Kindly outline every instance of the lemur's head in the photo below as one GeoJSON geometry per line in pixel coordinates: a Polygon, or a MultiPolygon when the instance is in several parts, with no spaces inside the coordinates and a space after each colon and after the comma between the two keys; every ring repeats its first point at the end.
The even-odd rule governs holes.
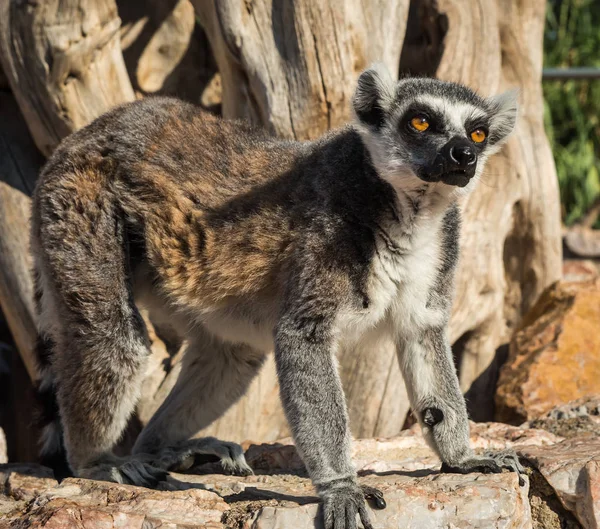
{"type": "Polygon", "coordinates": [[[512,91],[495,97],[482,98],[465,86],[428,78],[407,78],[396,82],[383,65],[375,65],[361,74],[353,99],[353,107],[360,131],[380,175],[392,184],[407,188],[421,186],[423,182],[441,182],[450,186],[465,187],[480,174],[487,157],[497,151],[514,127],[517,114],[516,92],[512,91]]]}

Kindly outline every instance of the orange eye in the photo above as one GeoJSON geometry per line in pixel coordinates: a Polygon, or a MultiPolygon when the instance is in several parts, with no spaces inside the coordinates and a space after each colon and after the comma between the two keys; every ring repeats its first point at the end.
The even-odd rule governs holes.
{"type": "Polygon", "coordinates": [[[425,117],[421,116],[416,116],[411,119],[411,124],[414,129],[420,132],[423,132],[429,128],[429,123],[425,117]]]}
{"type": "Polygon", "coordinates": [[[486,138],[486,132],[481,129],[477,129],[470,133],[470,135],[472,140],[476,143],[482,143],[486,138]]]}

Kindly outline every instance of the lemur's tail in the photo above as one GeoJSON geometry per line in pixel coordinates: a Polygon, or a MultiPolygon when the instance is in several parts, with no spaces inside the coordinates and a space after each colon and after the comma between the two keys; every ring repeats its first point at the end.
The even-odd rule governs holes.
{"type": "Polygon", "coordinates": [[[72,475],[70,468],[67,461],[66,452],[63,440],[63,434],[56,394],[56,385],[51,366],[51,357],[54,344],[51,339],[38,336],[35,352],[40,376],[36,391],[39,412],[37,419],[42,433],[40,441],[40,461],[43,465],[53,469],[56,477],[59,480],[72,475]]]}

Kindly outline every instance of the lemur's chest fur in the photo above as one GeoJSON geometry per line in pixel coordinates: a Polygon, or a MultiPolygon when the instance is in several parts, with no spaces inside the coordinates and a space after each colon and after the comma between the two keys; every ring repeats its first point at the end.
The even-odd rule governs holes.
{"type": "Polygon", "coordinates": [[[443,215],[432,215],[427,211],[423,211],[408,223],[388,223],[382,226],[376,235],[376,247],[370,267],[366,288],[368,307],[357,311],[351,311],[343,316],[341,333],[345,341],[357,341],[371,329],[375,328],[382,333],[387,332],[393,335],[401,334],[406,335],[429,326],[441,325],[445,316],[444,311],[431,301],[436,289],[443,257],[443,215]]]}

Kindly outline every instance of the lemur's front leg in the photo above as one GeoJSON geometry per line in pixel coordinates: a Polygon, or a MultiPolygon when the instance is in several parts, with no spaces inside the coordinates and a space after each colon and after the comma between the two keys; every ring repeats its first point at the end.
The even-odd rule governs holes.
{"type": "Polygon", "coordinates": [[[366,490],[359,486],[350,455],[350,434],[345,400],[335,361],[331,321],[328,315],[313,313],[310,307],[301,306],[296,309],[292,309],[280,320],[276,333],[276,348],[275,355],[281,395],[286,415],[292,430],[296,446],[302,458],[322,500],[325,529],[357,529],[357,513],[365,529],[372,529],[364,497],[374,497],[377,507],[381,508],[385,506],[382,493],[374,489],[366,490]]]}
{"type": "Polygon", "coordinates": [[[460,389],[445,326],[427,328],[408,337],[399,338],[399,358],[413,410],[423,429],[424,436],[432,448],[442,460],[442,472],[468,473],[473,472],[498,473],[505,469],[518,472],[521,485],[525,482],[521,476],[524,470],[515,454],[510,451],[488,452],[481,455],[475,454],[469,444],[469,425],[465,401],[460,389]]]}

